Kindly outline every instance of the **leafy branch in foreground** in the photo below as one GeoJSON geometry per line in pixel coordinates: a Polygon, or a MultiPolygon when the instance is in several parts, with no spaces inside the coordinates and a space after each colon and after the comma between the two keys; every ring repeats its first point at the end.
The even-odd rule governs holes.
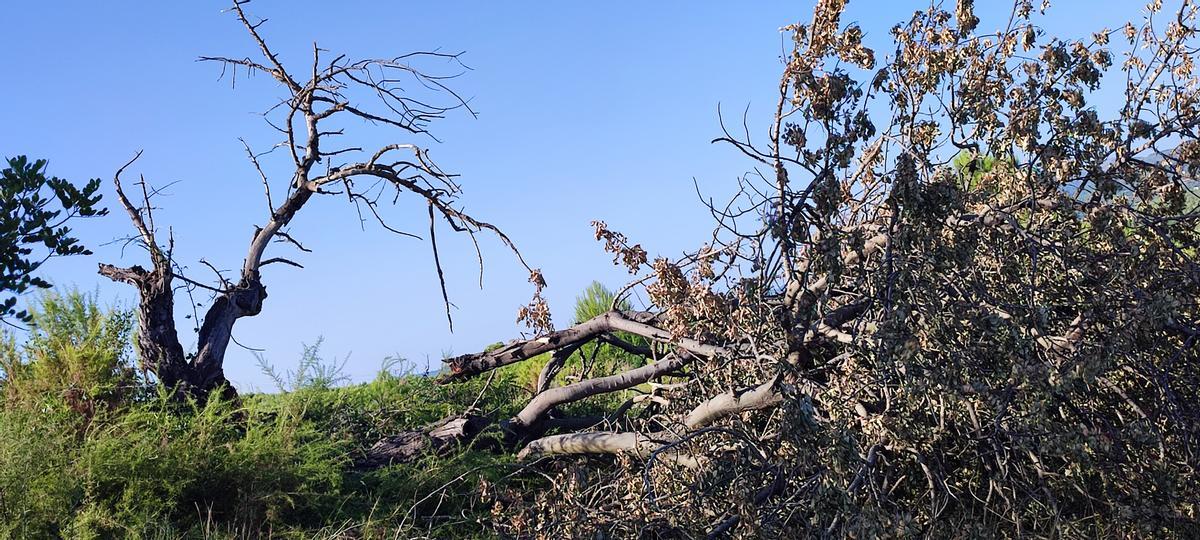
{"type": "Polygon", "coordinates": [[[45,160],[30,161],[25,155],[7,159],[7,167],[0,171],[0,295],[0,322],[10,318],[29,323],[30,316],[27,312],[16,308],[18,297],[31,289],[51,287],[47,281],[35,273],[51,257],[92,254],[73,235],[67,224],[75,218],[100,216],[106,214],[106,210],[98,206],[101,196],[97,192],[101,181],[95,178],[79,188],[67,180],[46,175],[47,164],[45,160]]]}

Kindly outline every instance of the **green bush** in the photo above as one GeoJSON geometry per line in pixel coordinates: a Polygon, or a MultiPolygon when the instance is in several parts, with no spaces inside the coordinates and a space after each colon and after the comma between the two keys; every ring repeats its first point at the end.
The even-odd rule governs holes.
{"type": "Polygon", "coordinates": [[[29,310],[31,328],[28,339],[19,350],[11,336],[5,338],[6,344],[0,352],[0,368],[3,372],[3,391],[0,395],[7,407],[32,407],[47,412],[59,412],[69,409],[89,417],[96,412],[97,407],[108,407],[129,397],[143,384],[129,362],[129,336],[133,325],[131,313],[118,310],[106,310],[99,307],[95,296],[73,291],[65,293],[48,293],[29,310]]]}

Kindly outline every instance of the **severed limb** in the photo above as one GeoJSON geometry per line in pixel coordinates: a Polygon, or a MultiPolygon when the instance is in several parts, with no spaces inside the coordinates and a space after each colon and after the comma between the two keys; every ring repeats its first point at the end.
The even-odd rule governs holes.
{"type": "Polygon", "coordinates": [[[687,429],[694,430],[711,424],[724,417],[752,410],[758,410],[772,407],[782,402],[783,396],[780,391],[781,375],[777,375],[770,380],[757,386],[743,389],[729,391],[718,395],[702,403],[693,409],[685,418],[683,423],[687,429]]]}
{"type": "Polygon", "coordinates": [[[473,441],[478,434],[491,425],[491,421],[485,417],[469,415],[447,418],[423,429],[401,433],[381,439],[354,462],[357,469],[372,469],[410,461],[430,453],[442,454],[461,444],[473,441]]]}
{"type": "Polygon", "coordinates": [[[695,357],[685,352],[681,354],[671,354],[659,361],[614,375],[586,380],[576,383],[547,390],[539,394],[509,422],[512,430],[518,431],[532,427],[550,410],[559,405],[580,400],[592,396],[627,389],[678,370],[688,364],[695,357]]]}
{"type": "MultiPolygon", "coordinates": [[[[517,458],[522,460],[543,455],[594,454],[628,454],[645,460],[665,445],[677,441],[673,434],[662,432],[648,435],[635,432],[618,433],[612,432],[593,432],[547,436],[532,442],[518,453],[517,458]]],[[[680,452],[670,452],[664,457],[692,469],[701,467],[699,458],[680,452]]]]}
{"type": "Polygon", "coordinates": [[[647,312],[623,312],[614,310],[606,312],[575,326],[534,339],[517,341],[491,351],[463,355],[447,359],[449,373],[441,377],[438,382],[443,383],[453,382],[480,374],[496,368],[522,361],[535,356],[573,345],[585,343],[605,334],[622,331],[641,336],[653,341],[670,344],[695,355],[709,357],[727,353],[724,347],[705,343],[689,338],[675,338],[670,332],[653,325],[654,315],[647,312]]]}
{"type": "MultiPolygon", "coordinates": [[[[630,454],[644,459],[668,445],[681,442],[681,435],[671,431],[662,430],[647,434],[632,432],[615,432],[609,431],[553,435],[532,441],[518,453],[518,459],[549,455],[586,454],[630,454]]],[[[720,394],[702,403],[690,411],[683,422],[688,431],[694,432],[702,429],[722,418],[747,411],[764,409],[776,406],[783,401],[781,376],[776,376],[767,382],[745,389],[720,394]]],[[[673,450],[668,454],[672,460],[691,468],[699,467],[704,462],[703,458],[673,450]]]]}

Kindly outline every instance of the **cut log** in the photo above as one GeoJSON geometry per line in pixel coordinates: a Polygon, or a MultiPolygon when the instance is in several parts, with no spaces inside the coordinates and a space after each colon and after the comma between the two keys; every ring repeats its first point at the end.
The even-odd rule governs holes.
{"type": "Polygon", "coordinates": [[[489,418],[475,415],[463,415],[449,418],[438,422],[423,430],[405,432],[384,438],[372,446],[354,465],[356,469],[365,470],[412,462],[426,455],[442,455],[475,441],[475,437],[494,422],[489,418]]]}

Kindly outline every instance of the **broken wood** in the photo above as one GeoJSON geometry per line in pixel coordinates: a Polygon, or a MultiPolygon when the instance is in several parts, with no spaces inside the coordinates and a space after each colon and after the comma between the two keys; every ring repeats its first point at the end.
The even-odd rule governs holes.
{"type": "Polygon", "coordinates": [[[493,423],[490,418],[473,415],[462,415],[453,417],[440,421],[425,429],[406,432],[384,438],[367,450],[364,455],[355,461],[354,468],[361,470],[373,469],[411,462],[427,455],[442,455],[474,442],[479,434],[493,423]]]}
{"type": "Polygon", "coordinates": [[[622,331],[641,336],[654,341],[670,344],[696,355],[709,357],[727,353],[723,347],[705,343],[689,338],[678,338],[662,328],[652,325],[656,315],[645,312],[624,312],[613,310],[561,331],[557,331],[535,339],[514,341],[495,350],[463,355],[447,359],[448,373],[437,380],[442,384],[469,378],[502,366],[513,364],[541,354],[554,351],[571,345],[585,343],[608,333],[622,331]]]}

